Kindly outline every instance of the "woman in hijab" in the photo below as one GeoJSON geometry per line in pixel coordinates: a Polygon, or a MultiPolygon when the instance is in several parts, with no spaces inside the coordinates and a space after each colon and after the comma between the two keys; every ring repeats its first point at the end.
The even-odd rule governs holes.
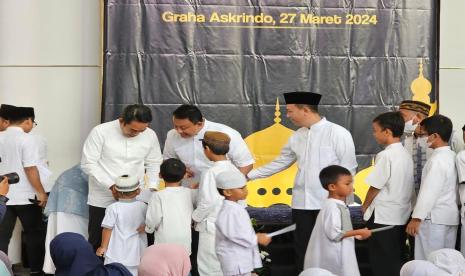
{"type": "Polygon", "coordinates": [[[82,235],[75,233],[66,232],[58,235],[51,241],[50,246],[51,257],[56,267],[55,275],[58,276],[133,276],[122,264],[116,263],[105,265],[103,263],[95,254],[92,247],[82,235]]]}
{"type": "Polygon", "coordinates": [[[408,262],[402,267],[400,274],[402,276],[443,276],[447,275],[452,276],[465,276],[465,259],[462,254],[458,251],[453,249],[445,248],[443,249],[437,250],[430,253],[428,257],[428,261],[420,260],[416,260],[408,262]]]}
{"type": "Polygon", "coordinates": [[[148,247],[144,252],[138,270],[139,276],[188,276],[191,268],[189,254],[183,246],[175,244],[157,244],[148,247]]]}

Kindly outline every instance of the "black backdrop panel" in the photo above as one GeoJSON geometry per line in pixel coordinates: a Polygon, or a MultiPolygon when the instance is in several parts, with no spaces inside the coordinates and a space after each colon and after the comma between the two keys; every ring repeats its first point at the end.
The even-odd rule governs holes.
{"type": "MultiPolygon", "coordinates": [[[[280,0],[258,1],[235,1],[107,0],[105,4],[105,42],[103,122],[117,118],[125,105],[140,102],[150,106],[155,116],[152,126],[163,144],[167,132],[171,127],[171,113],[180,103],[198,104],[207,119],[227,124],[236,129],[245,137],[272,124],[277,96],[282,103],[282,92],[297,90],[317,92],[323,94],[320,111],[327,118],[349,129],[354,137],[360,168],[367,167],[372,156],[380,149],[371,136],[371,120],[379,113],[394,109],[401,100],[414,97],[409,85],[419,76],[419,61],[424,60],[423,75],[432,83],[433,91],[429,94],[431,103],[436,102],[437,48],[437,2],[432,0],[336,1],[284,1],[280,0]],[[209,22],[214,12],[221,14],[270,15],[275,21],[274,25],[265,23],[209,22]],[[167,13],[204,15],[207,22],[166,22],[163,15],[167,13]],[[341,16],[342,24],[308,24],[300,20],[310,14],[317,16],[341,16]],[[346,24],[347,14],[376,16],[376,24],[346,24]],[[287,24],[280,21],[284,14],[296,14],[295,21],[287,24]]],[[[282,123],[289,128],[295,128],[285,117],[285,110],[282,105],[282,123]]]]}

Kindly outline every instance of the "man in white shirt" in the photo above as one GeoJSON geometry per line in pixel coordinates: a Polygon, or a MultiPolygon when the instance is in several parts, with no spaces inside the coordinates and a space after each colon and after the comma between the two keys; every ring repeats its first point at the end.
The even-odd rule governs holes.
{"type": "MultiPolygon", "coordinates": [[[[174,158],[179,159],[186,165],[187,169],[188,181],[191,186],[199,183],[201,174],[209,168],[213,166],[214,162],[209,160],[205,155],[201,140],[206,131],[218,131],[226,134],[231,138],[230,147],[227,157],[243,174],[247,174],[253,167],[254,160],[245,142],[241,137],[240,133],[228,126],[222,124],[209,121],[204,118],[200,110],[196,106],[184,104],[178,107],[173,113],[173,122],[174,128],[168,132],[164,147],[163,154],[164,159],[174,158]]],[[[198,232],[192,231],[192,249],[191,260],[194,276],[197,275],[197,256],[198,232]]]]}
{"type": "Polygon", "coordinates": [[[10,113],[8,128],[0,133],[0,148],[1,150],[0,175],[12,172],[18,173],[20,179],[19,183],[10,186],[9,191],[7,195],[9,199],[4,220],[0,225],[0,250],[7,253],[10,240],[17,218],[21,221],[27,240],[26,247],[31,269],[31,275],[41,275],[44,257],[45,228],[46,226],[42,218],[42,209],[46,204],[48,198],[41,183],[37,166],[39,163],[39,151],[34,139],[29,133],[35,125],[34,109],[29,107],[15,107],[10,113]],[[37,197],[37,205],[31,203],[30,199],[33,199],[37,197]]]}
{"type": "Polygon", "coordinates": [[[455,153],[450,148],[448,144],[452,131],[452,123],[449,118],[441,115],[435,115],[424,120],[420,123],[421,135],[427,137],[427,145],[435,150],[423,168],[422,177],[419,194],[412,214],[412,218],[407,226],[406,232],[415,238],[415,259],[425,260],[432,251],[444,248],[454,248],[456,239],[457,228],[459,223],[459,210],[457,206],[457,196],[458,192],[457,177],[457,171],[455,165],[455,153]]]}
{"type": "Polygon", "coordinates": [[[206,131],[217,131],[227,134],[231,139],[230,146],[230,150],[227,155],[228,159],[244,174],[247,174],[253,167],[254,160],[245,142],[241,137],[240,133],[228,126],[206,120],[199,109],[195,106],[191,105],[182,105],[173,112],[173,122],[174,128],[167,133],[163,154],[163,159],[174,158],[180,159],[188,168],[188,174],[193,178],[191,183],[198,183],[201,173],[212,166],[214,162],[211,161],[205,156],[201,141],[206,131]]]}
{"type": "MultiPolygon", "coordinates": [[[[132,104],[125,108],[120,118],[94,127],[84,144],[81,165],[82,170],[89,175],[89,194],[88,198],[89,212],[89,241],[96,250],[101,244],[101,225],[105,212],[105,208],[115,201],[113,194],[115,190],[115,180],[122,175],[131,175],[136,177],[140,182],[144,184],[144,174],[148,175],[145,188],[158,189],[158,175],[162,157],[157,136],[153,130],[149,128],[149,124],[152,120],[151,110],[145,105],[132,104]]],[[[142,189],[142,194],[149,194],[149,189],[142,189]]]]}
{"type": "Polygon", "coordinates": [[[286,169],[297,161],[298,171],[294,182],[292,204],[292,211],[293,221],[296,225],[295,238],[296,262],[297,272],[302,271],[306,248],[319,211],[328,193],[322,186],[318,177],[321,169],[331,165],[341,165],[355,175],[357,165],[354,144],[350,132],[338,125],[328,121],[318,113],[318,105],[321,98],[320,94],[308,92],[292,92],[284,94],[287,111],[287,116],[296,126],[300,127],[289,139],[287,144],[283,148],[279,157],[265,166],[252,170],[248,175],[249,179],[265,178],[286,169]]]}

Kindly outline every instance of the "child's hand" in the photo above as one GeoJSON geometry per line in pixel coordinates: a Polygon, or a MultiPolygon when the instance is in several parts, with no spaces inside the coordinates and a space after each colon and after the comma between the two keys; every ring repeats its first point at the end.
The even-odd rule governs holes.
{"type": "Polygon", "coordinates": [[[99,247],[96,252],[96,255],[102,257],[104,257],[105,251],[106,253],[107,248],[103,247],[99,247]]]}
{"type": "Polygon", "coordinates": [[[362,229],[358,229],[357,231],[357,235],[354,237],[359,240],[364,240],[370,237],[372,234],[371,230],[367,229],[369,228],[364,228],[362,229]]]}
{"type": "Polygon", "coordinates": [[[414,236],[417,234],[418,234],[420,225],[421,224],[421,220],[420,219],[412,218],[408,225],[407,226],[406,231],[409,235],[414,236]]]}
{"type": "Polygon", "coordinates": [[[258,233],[256,234],[257,236],[257,240],[258,244],[265,246],[267,246],[271,241],[271,236],[270,238],[267,234],[263,233],[258,233]]]}
{"type": "Polygon", "coordinates": [[[197,182],[198,183],[194,183],[190,184],[190,188],[193,189],[198,189],[199,187],[199,183],[197,182]]]}
{"type": "Polygon", "coordinates": [[[147,225],[143,224],[141,225],[137,228],[137,232],[140,233],[145,233],[145,226],[147,225]]]}

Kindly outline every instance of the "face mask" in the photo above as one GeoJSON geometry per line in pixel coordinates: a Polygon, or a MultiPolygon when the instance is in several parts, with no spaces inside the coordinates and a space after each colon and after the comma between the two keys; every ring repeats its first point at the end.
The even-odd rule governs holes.
{"type": "Polygon", "coordinates": [[[404,133],[413,133],[417,127],[419,125],[417,124],[413,124],[413,120],[410,120],[406,122],[404,128],[404,133]]]}
{"type": "Polygon", "coordinates": [[[416,142],[418,147],[423,148],[425,149],[430,147],[431,146],[431,142],[428,142],[428,137],[419,137],[421,138],[417,138],[416,142]]]}

